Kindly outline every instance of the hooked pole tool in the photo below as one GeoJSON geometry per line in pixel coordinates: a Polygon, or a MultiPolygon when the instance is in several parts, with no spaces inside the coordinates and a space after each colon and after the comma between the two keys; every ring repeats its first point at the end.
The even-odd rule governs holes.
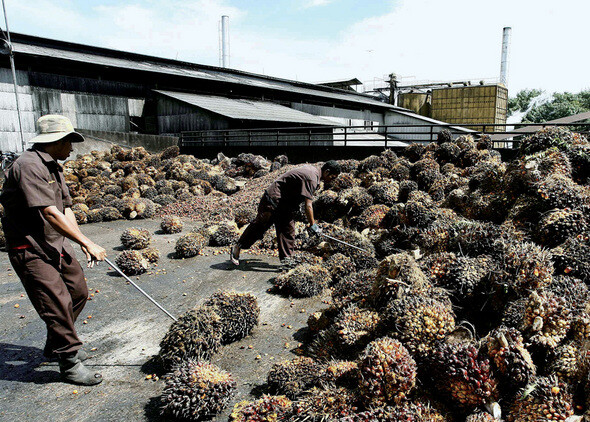
{"type": "Polygon", "coordinates": [[[122,276],[134,287],[146,297],[168,316],[175,321],[178,319],[175,317],[164,308],[156,301],[135,283],[126,275],[115,265],[107,258],[105,258],[105,262],[118,272],[122,276]]]}
{"type": "Polygon", "coordinates": [[[346,242],[330,236],[322,233],[319,233],[319,235],[326,238],[331,240],[345,245],[352,248],[359,250],[368,254],[369,252],[366,250],[346,242]]]}

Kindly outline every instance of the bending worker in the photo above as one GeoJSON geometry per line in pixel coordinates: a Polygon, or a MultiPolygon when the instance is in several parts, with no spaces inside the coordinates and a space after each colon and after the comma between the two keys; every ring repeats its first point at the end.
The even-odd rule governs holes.
{"type": "Polygon", "coordinates": [[[256,217],[248,226],[238,241],[230,250],[230,259],[233,264],[239,265],[239,257],[241,250],[250,248],[257,240],[261,239],[268,228],[274,223],[276,230],[278,245],[279,257],[281,261],[293,253],[294,245],[294,227],[293,214],[298,208],[301,202],[305,201],[305,213],[309,223],[309,231],[318,235],[321,231],[314,218],[312,202],[313,196],[321,181],[329,183],[340,174],[340,165],[332,160],[325,163],[321,169],[311,165],[304,165],[286,172],[274,181],[265,191],[260,201],[256,217]]]}
{"type": "Polygon", "coordinates": [[[69,119],[59,115],[46,115],[37,120],[38,135],[28,142],[34,145],[17,159],[6,173],[6,178],[0,198],[5,214],[2,220],[10,261],[35,309],[47,325],[47,337],[44,354],[47,358],[58,358],[61,376],[64,381],[82,385],[93,385],[102,382],[102,375],[90,370],[81,363],[88,356],[81,348],[82,343],[78,337],[74,324],[86,303],[88,292],[83,271],[68,240],[72,240],[80,245],[87,258],[89,268],[106,257],[106,251],[82,234],[71,209],[72,201],[64,179],[63,170],[57,160],[65,160],[72,150],[72,143],[85,141],[83,136],[75,131],[69,119]]]}

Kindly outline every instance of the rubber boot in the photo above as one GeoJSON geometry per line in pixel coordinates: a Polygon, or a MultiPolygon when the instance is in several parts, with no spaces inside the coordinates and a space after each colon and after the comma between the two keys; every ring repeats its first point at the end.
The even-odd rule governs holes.
{"type": "Polygon", "coordinates": [[[78,356],[78,352],[72,352],[74,353],[63,354],[59,360],[59,364],[62,380],[73,384],[89,386],[99,384],[102,380],[102,375],[99,373],[95,373],[84,366],[78,356]]]}

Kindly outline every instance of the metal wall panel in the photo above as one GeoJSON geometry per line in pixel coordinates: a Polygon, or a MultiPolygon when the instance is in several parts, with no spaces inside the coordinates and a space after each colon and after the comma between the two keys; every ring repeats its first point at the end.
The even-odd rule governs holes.
{"type": "MultiPolygon", "coordinates": [[[[9,68],[0,68],[0,150],[5,151],[22,152],[22,145],[19,130],[18,118],[12,73],[9,68]]],[[[31,90],[28,82],[27,73],[23,71],[16,71],[17,81],[17,90],[19,98],[19,104],[21,112],[21,119],[25,141],[31,139],[35,134],[35,122],[38,117],[34,111],[31,90]]]]}

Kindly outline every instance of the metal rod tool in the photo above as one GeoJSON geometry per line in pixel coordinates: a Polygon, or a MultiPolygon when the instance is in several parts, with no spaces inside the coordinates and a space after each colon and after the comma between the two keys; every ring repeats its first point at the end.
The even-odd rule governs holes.
{"type": "Polygon", "coordinates": [[[136,284],[116,266],[109,259],[105,258],[105,262],[118,272],[122,276],[134,287],[138,290],[161,310],[165,313],[172,319],[177,322],[177,319],[150,296],[142,289],[136,284]]]}
{"type": "Polygon", "coordinates": [[[369,252],[366,250],[346,242],[335,238],[325,234],[321,233],[319,233],[319,235],[326,238],[331,240],[345,245],[352,248],[359,250],[368,254],[369,252]]]}

